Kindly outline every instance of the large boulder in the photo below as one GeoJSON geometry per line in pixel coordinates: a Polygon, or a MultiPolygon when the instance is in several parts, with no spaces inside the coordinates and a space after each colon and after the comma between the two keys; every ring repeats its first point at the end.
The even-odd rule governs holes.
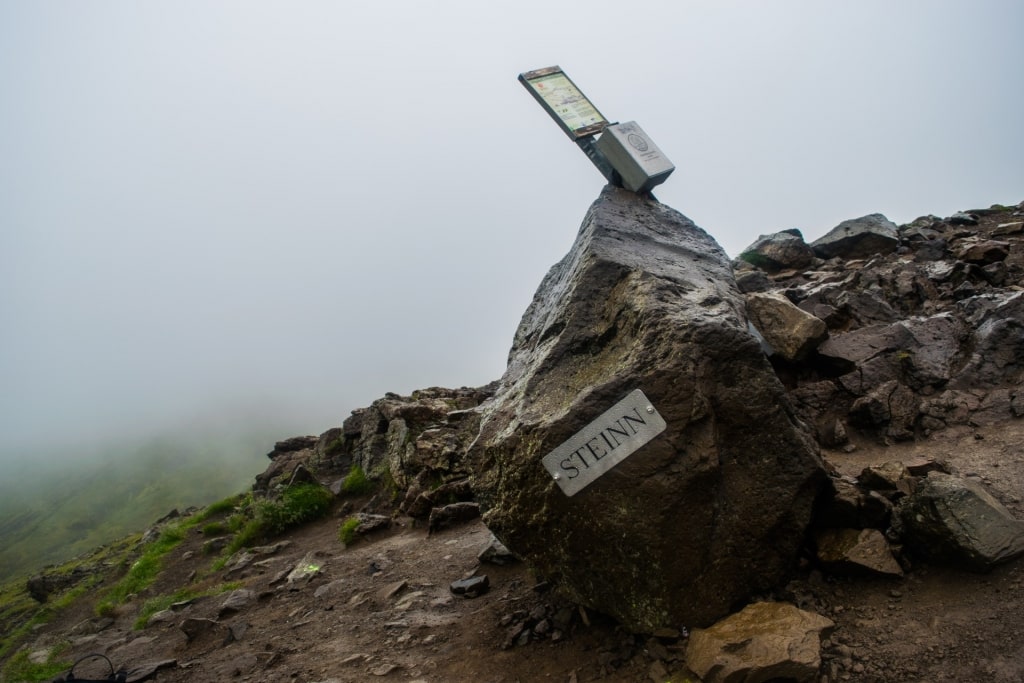
{"type": "Polygon", "coordinates": [[[634,631],[651,632],[664,626],[706,625],[728,613],[737,602],[784,580],[793,569],[815,498],[825,479],[812,436],[795,415],[780,383],[748,327],[743,297],[737,291],[727,256],[711,237],[670,207],[609,186],[590,209],[569,254],[546,275],[516,332],[507,370],[493,399],[482,406],[481,431],[468,456],[485,523],[512,553],[527,560],[570,599],[615,617],[634,631]],[[565,494],[541,460],[637,388],[666,422],[665,431],[571,497],[565,494]]]}
{"type": "Polygon", "coordinates": [[[906,544],[914,552],[930,560],[948,563],[977,571],[987,571],[997,564],[1024,554],[1024,521],[1017,520],[977,482],[941,472],[930,472],[911,495],[900,502],[898,520],[906,544]]]}
{"type": "Polygon", "coordinates": [[[809,267],[814,260],[814,252],[804,241],[798,229],[766,235],[761,235],[756,241],[741,252],[739,259],[770,272],[775,272],[786,269],[800,269],[809,267]]]}
{"type": "Polygon", "coordinates": [[[810,245],[816,255],[822,258],[840,257],[846,259],[866,258],[878,254],[887,254],[895,251],[899,243],[899,236],[896,225],[881,214],[871,214],[860,218],[844,221],[810,245]]]}
{"type": "Polygon", "coordinates": [[[746,299],[748,313],[754,325],[777,355],[790,362],[802,360],[823,341],[828,337],[828,330],[825,322],[813,315],[795,306],[783,294],[776,292],[749,294],[746,299]]]}

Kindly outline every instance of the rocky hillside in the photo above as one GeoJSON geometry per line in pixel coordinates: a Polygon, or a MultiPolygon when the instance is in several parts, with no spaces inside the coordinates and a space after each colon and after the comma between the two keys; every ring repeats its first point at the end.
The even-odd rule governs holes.
{"type": "MultiPolygon", "coordinates": [[[[1017,681],[1024,678],[1024,570],[1017,556],[1024,551],[1024,471],[1021,374],[1024,369],[1024,203],[893,225],[881,215],[848,221],[810,245],[794,230],[761,237],[731,264],[751,327],[799,419],[817,440],[828,474],[790,579],[756,592],[728,619],[709,627],[683,622],[637,634],[565,595],[556,576],[541,575],[509,554],[481,523],[470,452],[499,387],[421,390],[410,396],[387,395],[320,435],[279,441],[250,493],[206,509],[161,521],[144,538],[45,572],[3,598],[5,680],[49,680],[81,655],[101,653],[133,680],[367,681],[702,681],[776,679],[826,681],[1017,681]],[[29,589],[41,606],[29,608],[29,589]]],[[[106,662],[84,661],[75,673],[101,672],[106,662]]]]}
{"type": "Polygon", "coordinates": [[[1022,342],[1024,254],[1019,246],[1024,223],[1020,208],[998,207],[959,213],[945,219],[927,215],[899,228],[878,215],[847,221],[810,246],[791,231],[762,237],[744,251],[737,263],[737,283],[748,296],[748,310],[771,349],[773,362],[805,419],[816,427],[820,442],[830,448],[849,444],[848,429],[884,441],[912,440],[953,425],[988,424],[1024,414],[1024,396],[1018,396],[1024,361],[1022,342]],[[789,302],[808,315],[799,315],[785,303],[789,302]]]}

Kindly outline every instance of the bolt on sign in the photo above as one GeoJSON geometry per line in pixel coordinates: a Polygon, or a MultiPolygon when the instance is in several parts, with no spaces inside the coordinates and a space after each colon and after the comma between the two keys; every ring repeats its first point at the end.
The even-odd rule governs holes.
{"type": "Polygon", "coordinates": [[[542,459],[542,463],[564,494],[571,497],[628,457],[666,429],[666,422],[640,389],[636,389],[588,425],[542,459]]]}

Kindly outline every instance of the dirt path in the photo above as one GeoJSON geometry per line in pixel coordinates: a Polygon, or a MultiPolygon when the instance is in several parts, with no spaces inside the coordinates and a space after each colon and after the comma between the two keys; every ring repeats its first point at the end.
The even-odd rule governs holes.
{"type": "MultiPolygon", "coordinates": [[[[208,573],[212,557],[199,552],[204,538],[196,531],[170,555],[158,583],[119,610],[114,623],[98,631],[87,600],[38,632],[34,649],[70,640],[71,656],[97,651],[130,668],[167,659],[177,663],[154,674],[159,682],[212,681],[378,681],[503,683],[608,681],[674,683],[686,680],[683,640],[630,635],[598,615],[558,602],[523,565],[481,565],[476,557],[490,536],[479,521],[431,535],[407,518],[346,548],[337,540],[338,518],[307,526],[287,538],[287,546],[240,571],[208,573]],[[141,631],[131,627],[145,598],[173,592],[190,581],[208,588],[232,581],[253,592],[236,612],[222,610],[227,594],[197,600],[141,631]],[[487,574],[491,590],[476,598],[457,597],[448,589],[452,581],[475,574],[487,574]],[[284,577],[292,568],[314,566],[310,578],[289,583],[284,577]],[[178,625],[189,619],[197,620],[191,641],[178,625]]],[[[810,567],[776,596],[832,618],[838,627],[823,647],[822,681],[943,681],[1009,683],[1024,679],[1024,564],[1018,560],[985,575],[919,565],[904,579],[829,577],[810,567]]],[[[827,453],[828,459],[843,473],[856,474],[867,465],[926,457],[946,460],[965,475],[979,478],[1018,518],[1024,517],[1024,423],[1015,422],[982,428],[951,430],[919,443],[888,447],[863,444],[851,454],[827,453]]]]}

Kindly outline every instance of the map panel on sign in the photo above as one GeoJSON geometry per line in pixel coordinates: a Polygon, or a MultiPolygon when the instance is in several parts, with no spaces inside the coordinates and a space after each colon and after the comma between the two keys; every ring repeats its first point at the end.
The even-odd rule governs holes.
{"type": "Polygon", "coordinates": [[[542,99],[570,130],[575,131],[597,124],[606,123],[604,118],[595,107],[575,86],[564,73],[558,72],[545,76],[530,80],[529,83],[542,99]]]}

